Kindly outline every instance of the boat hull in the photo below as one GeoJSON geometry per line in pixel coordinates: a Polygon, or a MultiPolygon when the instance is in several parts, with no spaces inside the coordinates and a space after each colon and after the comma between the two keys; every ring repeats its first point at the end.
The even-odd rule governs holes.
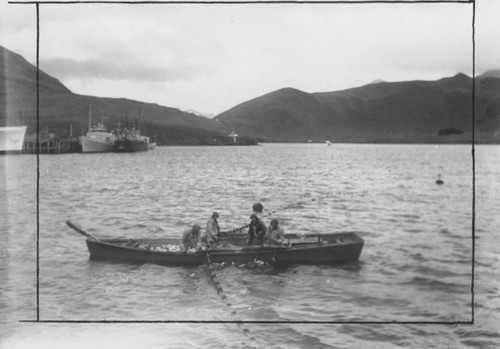
{"type": "Polygon", "coordinates": [[[234,241],[226,242],[222,241],[220,246],[203,251],[189,252],[175,252],[154,250],[159,246],[176,241],[156,240],[97,240],[87,239],[86,243],[90,254],[90,258],[94,260],[113,260],[137,263],[151,263],[174,266],[192,266],[207,263],[207,255],[211,263],[227,263],[241,264],[258,261],[276,265],[305,264],[340,264],[358,260],[362,250],[364,242],[355,232],[328,234],[296,239],[292,239],[287,246],[278,245],[248,246],[240,245],[244,238],[240,238],[238,243],[234,241]]]}
{"type": "Polygon", "coordinates": [[[114,151],[119,152],[136,152],[147,151],[147,147],[148,143],[144,141],[140,140],[116,140],[114,146],[114,151]]]}
{"type": "Polygon", "coordinates": [[[82,152],[86,153],[103,152],[113,152],[113,147],[115,142],[114,137],[111,133],[106,133],[102,132],[100,133],[88,133],[87,136],[81,136],[80,141],[82,148],[82,152]]]}
{"type": "Polygon", "coordinates": [[[101,152],[112,152],[113,150],[113,144],[109,144],[100,142],[85,138],[84,139],[82,138],[81,142],[82,148],[82,152],[86,153],[101,152]]]}

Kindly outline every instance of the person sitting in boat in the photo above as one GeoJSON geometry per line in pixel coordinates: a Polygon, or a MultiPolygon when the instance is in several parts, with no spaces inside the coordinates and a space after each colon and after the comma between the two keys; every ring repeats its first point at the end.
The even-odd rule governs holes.
{"type": "Polygon", "coordinates": [[[284,229],[283,228],[279,226],[279,221],[276,219],[272,219],[269,228],[267,229],[266,236],[267,241],[271,244],[277,244],[275,243],[281,244],[285,243],[284,229]]]}
{"type": "Polygon", "coordinates": [[[250,217],[251,221],[250,220],[249,228],[247,234],[247,244],[251,246],[254,242],[257,245],[263,245],[267,229],[265,224],[260,220],[256,214],[252,214],[250,217]]]}
{"type": "Polygon", "coordinates": [[[263,218],[263,209],[264,209],[263,205],[259,202],[254,204],[253,204],[252,208],[253,210],[253,214],[257,215],[257,216],[261,221],[263,218]]]}
{"type": "Polygon", "coordinates": [[[183,251],[185,252],[190,249],[193,248],[197,248],[199,247],[200,239],[200,234],[201,228],[199,225],[195,224],[192,228],[187,230],[183,232],[182,239],[183,251]]]}
{"type": "Polygon", "coordinates": [[[211,217],[208,221],[206,227],[205,235],[202,239],[205,243],[206,241],[207,246],[211,246],[212,244],[218,240],[218,235],[220,231],[217,219],[219,218],[219,216],[218,212],[213,212],[212,216],[211,217]]]}

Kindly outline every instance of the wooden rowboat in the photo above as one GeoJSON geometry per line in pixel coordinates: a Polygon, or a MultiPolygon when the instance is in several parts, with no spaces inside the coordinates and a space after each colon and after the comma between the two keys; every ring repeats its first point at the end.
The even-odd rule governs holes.
{"type": "Polygon", "coordinates": [[[177,248],[180,244],[180,239],[98,239],[87,233],[77,225],[68,220],[67,224],[76,231],[87,237],[86,242],[90,254],[90,258],[94,260],[112,260],[139,263],[151,263],[175,266],[191,266],[205,264],[208,260],[212,263],[241,264],[258,261],[274,265],[307,264],[340,264],[358,260],[362,250],[364,242],[355,232],[348,232],[321,234],[308,234],[302,235],[290,234],[286,235],[286,245],[276,244],[265,244],[261,246],[247,246],[245,236],[239,235],[222,237],[216,245],[204,250],[195,250],[184,252],[177,248]]]}

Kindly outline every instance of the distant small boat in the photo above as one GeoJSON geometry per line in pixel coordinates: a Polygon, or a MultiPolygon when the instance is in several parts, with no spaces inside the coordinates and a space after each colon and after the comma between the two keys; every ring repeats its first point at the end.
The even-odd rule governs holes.
{"type": "Polygon", "coordinates": [[[115,142],[115,136],[110,131],[109,133],[103,123],[103,118],[101,114],[101,120],[96,126],[91,126],[92,107],[90,107],[89,112],[89,130],[86,135],[80,137],[80,141],[82,148],[82,152],[86,153],[97,152],[109,152],[113,151],[113,147],[115,142]]]}
{"type": "Polygon", "coordinates": [[[23,145],[27,126],[10,126],[8,127],[0,127],[0,154],[18,154],[22,153],[23,145]]]}
{"type": "Polygon", "coordinates": [[[146,141],[147,145],[147,150],[151,150],[155,149],[156,145],[156,136],[149,137],[145,136],[142,136],[145,141],[146,141]]]}
{"type": "Polygon", "coordinates": [[[327,140],[325,140],[325,143],[329,146],[331,146],[331,142],[327,140]]]}
{"type": "Polygon", "coordinates": [[[233,143],[236,143],[239,136],[235,131],[233,131],[227,136],[233,139],[233,143]]]}

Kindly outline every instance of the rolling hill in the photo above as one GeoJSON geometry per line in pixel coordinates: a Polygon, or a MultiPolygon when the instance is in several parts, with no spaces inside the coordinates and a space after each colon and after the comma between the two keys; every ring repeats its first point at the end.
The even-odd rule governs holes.
{"type": "MultiPolygon", "coordinates": [[[[216,117],[220,123],[228,128],[238,130],[239,134],[255,137],[261,141],[279,142],[284,141],[304,142],[310,140],[316,141],[329,140],[333,142],[467,143],[471,143],[473,122],[472,111],[472,79],[463,73],[455,76],[434,81],[380,82],[342,91],[317,93],[308,93],[292,88],[284,88],[240,104],[216,117]]],[[[497,143],[500,139],[496,137],[500,130],[500,80],[490,74],[477,77],[475,105],[475,142],[497,143]]]]}
{"type": "MultiPolygon", "coordinates": [[[[323,141],[357,143],[365,142],[408,143],[471,143],[474,126],[474,140],[478,143],[500,143],[500,71],[491,71],[477,77],[475,87],[474,120],[472,116],[472,78],[462,74],[433,81],[418,81],[386,82],[378,80],[366,85],[341,91],[309,93],[288,87],[264,95],[242,103],[218,115],[212,119],[177,109],[128,99],[86,96],[73,93],[56,79],[39,71],[39,124],[62,137],[68,137],[71,125],[75,137],[87,131],[89,106],[92,106],[94,123],[102,115],[105,124],[110,128],[114,128],[120,123],[137,121],[146,135],[157,135],[159,145],[197,145],[232,144],[233,140],[226,135],[234,130],[240,135],[239,144],[255,144],[259,142],[292,142],[323,141]]],[[[36,68],[21,56],[0,46],[0,125],[28,125],[28,133],[35,132],[37,124],[36,68]]]]}
{"type": "MultiPolygon", "coordinates": [[[[39,79],[39,122],[40,128],[48,127],[49,131],[53,132],[62,137],[68,137],[72,126],[74,136],[78,136],[87,132],[90,105],[93,108],[93,124],[102,116],[105,124],[108,128],[114,128],[120,123],[128,122],[133,123],[137,120],[143,132],[148,135],[156,135],[158,144],[163,145],[206,145],[233,144],[232,139],[228,137],[226,132],[214,121],[201,116],[171,108],[149,103],[145,103],[128,99],[108,98],[80,95],[73,93],[56,79],[46,74],[40,70],[39,79]]],[[[21,56],[7,49],[0,46],[0,107],[0,126],[13,125],[28,125],[28,134],[36,132],[37,126],[37,110],[36,67],[29,63],[21,56]]],[[[239,144],[255,144],[255,140],[240,137],[239,144]]]]}

